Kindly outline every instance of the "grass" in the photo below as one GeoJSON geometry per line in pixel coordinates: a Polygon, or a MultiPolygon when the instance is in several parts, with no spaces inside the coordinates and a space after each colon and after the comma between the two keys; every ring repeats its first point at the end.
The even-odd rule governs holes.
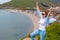
{"type": "MultiPolygon", "coordinates": [[[[60,23],[59,22],[55,22],[51,24],[46,28],[46,35],[45,40],[60,40],[60,23]]],[[[38,38],[38,40],[40,40],[40,36],[38,35],[34,36],[38,38]]],[[[28,35],[26,37],[22,38],[22,40],[27,37],[31,37],[28,35]]]]}
{"type": "MultiPolygon", "coordinates": [[[[50,0],[13,0],[10,2],[8,2],[4,4],[0,5],[0,8],[7,7],[11,7],[21,9],[26,9],[26,7],[30,7],[32,10],[34,6],[35,8],[35,5],[36,1],[41,2],[43,2],[51,6],[56,6],[58,5],[51,2],[48,1],[50,0]]],[[[46,39],[44,40],[60,40],[60,23],[53,23],[53,26],[52,24],[47,28],[47,32],[46,39]]],[[[39,35],[37,35],[38,39],[40,39],[39,35]]],[[[23,37],[22,40],[25,38],[27,38],[25,37],[23,37]]],[[[30,37],[29,34],[27,37],[30,37]]],[[[40,7],[43,7],[40,5],[39,3],[40,7]]],[[[59,4],[58,6],[60,6],[59,4]]]]}

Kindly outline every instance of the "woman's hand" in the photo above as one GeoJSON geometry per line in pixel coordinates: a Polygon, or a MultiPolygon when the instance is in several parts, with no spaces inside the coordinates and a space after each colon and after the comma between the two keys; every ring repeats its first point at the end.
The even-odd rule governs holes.
{"type": "Polygon", "coordinates": [[[37,11],[40,11],[38,4],[40,3],[36,2],[36,7],[37,11]]]}
{"type": "Polygon", "coordinates": [[[36,5],[38,5],[38,2],[36,2],[36,5]]]}

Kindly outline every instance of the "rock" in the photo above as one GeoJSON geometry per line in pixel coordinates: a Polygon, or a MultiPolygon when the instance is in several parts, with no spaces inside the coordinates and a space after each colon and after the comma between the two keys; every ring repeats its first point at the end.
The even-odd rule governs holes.
{"type": "Polygon", "coordinates": [[[27,37],[27,38],[22,39],[24,40],[31,40],[31,38],[27,37]]]}

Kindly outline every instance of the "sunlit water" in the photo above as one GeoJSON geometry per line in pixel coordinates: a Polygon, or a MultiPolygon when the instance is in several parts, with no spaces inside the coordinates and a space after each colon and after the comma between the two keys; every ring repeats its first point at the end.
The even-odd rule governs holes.
{"type": "Polygon", "coordinates": [[[16,40],[20,39],[25,36],[28,32],[30,32],[32,28],[32,24],[30,19],[26,16],[20,13],[12,13],[4,10],[0,10],[0,40],[16,40]]]}

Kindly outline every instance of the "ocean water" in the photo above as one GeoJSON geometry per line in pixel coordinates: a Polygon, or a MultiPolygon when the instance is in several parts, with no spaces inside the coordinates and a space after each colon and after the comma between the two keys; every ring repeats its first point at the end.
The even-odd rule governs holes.
{"type": "Polygon", "coordinates": [[[0,10],[0,40],[18,40],[25,36],[26,34],[32,30],[32,23],[30,19],[28,19],[30,18],[21,13],[15,12],[17,13],[13,13],[5,10],[0,10]]]}

